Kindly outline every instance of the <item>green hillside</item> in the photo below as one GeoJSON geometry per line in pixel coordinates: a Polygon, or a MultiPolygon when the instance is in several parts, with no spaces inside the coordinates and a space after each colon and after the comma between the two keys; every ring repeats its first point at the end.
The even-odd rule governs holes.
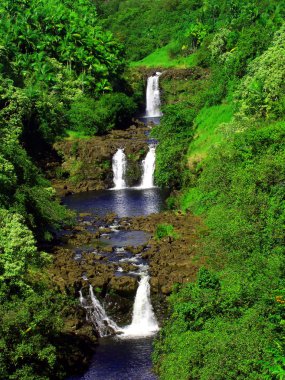
{"type": "Polygon", "coordinates": [[[154,361],[159,378],[164,380],[187,379],[280,379],[284,378],[284,280],[283,273],[284,247],[284,164],[285,145],[284,70],[284,2],[240,1],[227,2],[185,1],[150,2],[123,1],[103,20],[126,45],[132,69],[143,66],[180,69],[199,68],[199,72],[187,74],[184,79],[174,74],[161,80],[164,105],[162,123],[151,132],[160,142],[157,152],[157,183],[176,189],[176,197],[168,203],[173,206],[199,214],[205,222],[207,230],[200,237],[204,244],[203,254],[208,258],[206,267],[201,269],[195,283],[177,287],[170,298],[171,315],[155,344],[154,361]]]}

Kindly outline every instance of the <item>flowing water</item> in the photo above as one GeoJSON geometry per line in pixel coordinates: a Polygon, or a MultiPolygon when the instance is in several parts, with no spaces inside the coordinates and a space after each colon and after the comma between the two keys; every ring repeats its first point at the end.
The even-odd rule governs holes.
{"type": "MultiPolygon", "coordinates": [[[[79,301],[86,310],[87,319],[92,321],[102,337],[93,358],[89,368],[85,374],[68,378],[71,380],[155,380],[156,378],[151,369],[151,357],[153,336],[158,329],[158,324],[150,300],[150,290],[148,270],[148,265],[138,256],[129,255],[123,246],[141,244],[149,238],[141,231],[120,231],[116,223],[111,226],[110,243],[116,247],[109,260],[118,260],[117,254],[121,255],[118,265],[117,274],[122,275],[122,270],[120,262],[130,262],[138,269],[133,275],[138,279],[138,288],[134,301],[132,319],[128,326],[118,326],[107,314],[103,306],[96,297],[91,286],[88,294],[79,293],[79,301]],[[118,334],[112,337],[107,335],[118,334]]],[[[75,194],[64,199],[64,203],[70,208],[78,212],[88,212],[103,217],[110,212],[114,212],[120,217],[128,217],[156,213],[162,210],[167,194],[156,187],[148,189],[125,189],[113,191],[107,190],[75,194]]]]}
{"type": "Polygon", "coordinates": [[[161,74],[161,73],[158,72],[154,75],[149,77],[147,82],[146,99],[146,116],[149,117],[158,117],[162,116],[160,108],[161,104],[160,99],[159,78],[161,74]]]}
{"type": "Polygon", "coordinates": [[[151,355],[153,338],[149,337],[150,338],[138,339],[105,338],[101,340],[88,371],[84,375],[71,377],[69,380],[154,380],[156,379],[155,375],[151,372],[151,355]]]}
{"type": "Polygon", "coordinates": [[[126,157],[124,152],[121,148],[117,150],[117,151],[113,157],[112,163],[113,175],[114,186],[113,190],[120,190],[125,188],[126,187],[125,176],[127,163],[126,161],[126,157]]]}
{"type": "Polygon", "coordinates": [[[132,321],[130,325],[123,328],[122,338],[143,337],[150,336],[159,330],[159,326],[152,307],[150,297],[150,290],[149,277],[146,272],[142,273],[140,282],[137,291],[134,304],[132,321]]]}
{"type": "Polygon", "coordinates": [[[89,292],[90,298],[92,303],[91,306],[88,305],[87,300],[84,299],[84,302],[82,302],[82,292],[80,295],[80,301],[82,306],[86,308],[87,314],[87,319],[91,321],[95,327],[97,332],[98,332],[101,338],[106,336],[113,335],[122,331],[112,319],[108,317],[103,307],[98,300],[94,294],[93,288],[90,284],[89,288],[89,292]]]}
{"type": "MultiPolygon", "coordinates": [[[[129,257],[125,248],[127,241],[134,245],[146,237],[142,231],[118,231],[118,225],[110,226],[112,233],[106,237],[115,248],[113,256],[110,255],[109,261],[117,260],[117,254],[124,255],[118,262],[132,262],[135,271],[127,273],[138,278],[139,283],[134,301],[131,324],[124,326],[119,326],[107,314],[103,306],[96,297],[90,284],[89,293],[86,299],[80,291],[79,295],[79,301],[86,311],[86,318],[93,323],[101,339],[89,369],[83,376],[70,377],[70,380],[150,380],[157,379],[151,371],[152,336],[160,329],[151,302],[148,266],[140,255],[129,257]]],[[[149,143],[149,150],[142,164],[143,173],[140,186],[132,189],[127,188],[126,177],[127,160],[123,149],[121,148],[114,154],[112,162],[114,191],[100,191],[78,194],[65,199],[66,205],[79,212],[90,212],[99,216],[103,216],[110,212],[117,214],[118,218],[145,215],[159,212],[163,206],[165,194],[154,186],[155,156],[156,144],[149,143]]],[[[162,73],[158,73],[148,78],[146,97],[146,118],[153,120],[161,117],[160,102],[159,77],[162,73]]],[[[116,275],[120,275],[124,271],[122,267],[118,266],[116,275]]]]}
{"type": "Polygon", "coordinates": [[[149,145],[149,150],[142,164],[143,168],[143,172],[142,179],[140,187],[142,189],[149,189],[154,187],[154,179],[155,163],[155,159],[156,157],[155,152],[156,146],[154,145],[149,145]]]}
{"type": "Polygon", "coordinates": [[[149,77],[147,81],[146,98],[146,106],[145,113],[144,115],[139,117],[140,120],[146,124],[152,123],[154,124],[158,124],[160,123],[160,119],[162,115],[161,108],[160,92],[159,83],[159,78],[161,74],[162,73],[158,72],[154,75],[149,77]]]}

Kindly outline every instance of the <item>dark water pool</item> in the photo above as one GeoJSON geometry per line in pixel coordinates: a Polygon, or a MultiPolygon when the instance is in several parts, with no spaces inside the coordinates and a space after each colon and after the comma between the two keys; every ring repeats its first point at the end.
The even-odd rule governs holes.
{"type": "Polygon", "coordinates": [[[153,188],[151,189],[147,189],[139,190],[135,189],[113,190],[93,191],[76,194],[64,198],[63,203],[67,205],[70,208],[79,212],[86,213],[90,212],[100,216],[103,216],[111,212],[116,214],[120,217],[129,217],[143,215],[148,215],[152,213],[158,213],[163,207],[167,194],[158,188],[153,188]]]}
{"type": "Polygon", "coordinates": [[[100,344],[97,349],[90,367],[88,371],[83,376],[78,376],[70,377],[69,380],[154,380],[158,378],[152,373],[151,364],[152,338],[136,339],[121,340],[117,338],[106,338],[101,340],[100,344]]]}

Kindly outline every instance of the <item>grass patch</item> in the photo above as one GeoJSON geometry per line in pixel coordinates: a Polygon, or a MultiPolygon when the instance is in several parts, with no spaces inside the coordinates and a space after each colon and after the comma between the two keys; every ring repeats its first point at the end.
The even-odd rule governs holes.
{"type": "Polygon", "coordinates": [[[185,68],[194,67],[197,62],[197,58],[196,54],[192,54],[186,57],[171,58],[170,54],[170,50],[173,45],[173,42],[165,46],[156,50],[146,57],[139,61],[133,62],[129,65],[132,67],[141,67],[139,66],[148,67],[156,67],[169,68],[173,67],[180,68],[185,68]]]}
{"type": "Polygon", "coordinates": [[[169,224],[159,224],[156,229],[155,234],[155,238],[159,240],[165,237],[171,237],[175,239],[176,239],[180,236],[175,232],[173,225],[169,224]]]}
{"type": "Polygon", "coordinates": [[[194,160],[199,161],[205,157],[206,157],[211,148],[221,142],[222,137],[222,133],[219,127],[222,123],[227,123],[231,121],[233,116],[233,104],[223,104],[215,106],[209,107],[204,107],[199,113],[196,118],[194,123],[196,128],[194,138],[189,147],[188,151],[188,155],[190,163],[194,160]]]}
{"type": "Polygon", "coordinates": [[[65,140],[83,139],[87,139],[91,137],[88,135],[83,131],[66,130],[65,130],[66,135],[65,140]]]}

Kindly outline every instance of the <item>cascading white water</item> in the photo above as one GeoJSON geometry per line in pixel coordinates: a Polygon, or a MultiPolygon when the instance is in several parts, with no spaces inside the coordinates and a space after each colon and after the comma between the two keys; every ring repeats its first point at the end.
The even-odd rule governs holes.
{"type": "Polygon", "coordinates": [[[140,184],[139,188],[144,189],[153,188],[154,186],[154,178],[155,164],[156,154],[155,149],[156,151],[156,146],[154,145],[149,145],[149,150],[145,158],[142,163],[143,168],[143,172],[141,184],[140,184]]]}
{"type": "Polygon", "coordinates": [[[125,176],[126,169],[127,163],[125,154],[123,149],[119,148],[115,154],[114,155],[112,161],[113,177],[114,185],[115,185],[113,189],[118,190],[126,188],[126,183],[124,178],[125,176]]]}
{"type": "Polygon", "coordinates": [[[93,287],[89,284],[89,296],[92,304],[88,303],[87,299],[83,297],[81,290],[80,293],[80,302],[87,312],[86,318],[93,323],[100,337],[105,337],[111,335],[117,334],[122,338],[143,337],[155,334],[159,329],[158,323],[153,310],[150,297],[150,291],[149,276],[147,273],[147,268],[143,267],[141,274],[140,272],[141,277],[134,301],[132,323],[124,328],[120,328],[114,321],[107,316],[106,312],[94,294],[93,287]]]}
{"type": "Polygon", "coordinates": [[[92,321],[100,337],[104,337],[109,335],[113,335],[122,332],[122,329],[119,328],[115,322],[108,317],[104,309],[94,294],[93,288],[90,284],[89,289],[89,295],[92,303],[91,307],[87,305],[87,300],[82,296],[82,292],[80,290],[80,302],[82,306],[86,309],[87,313],[87,319],[92,321]]]}
{"type": "Polygon", "coordinates": [[[160,108],[161,104],[160,99],[159,78],[161,74],[160,72],[157,72],[156,75],[152,76],[149,77],[147,82],[146,101],[146,116],[149,117],[158,117],[162,116],[162,114],[160,108]]]}
{"type": "Polygon", "coordinates": [[[87,307],[87,301],[83,296],[81,289],[79,292],[80,297],[79,299],[81,306],[85,307],[86,305],[87,307]]]}
{"type": "Polygon", "coordinates": [[[131,324],[123,329],[122,338],[135,337],[142,337],[152,335],[159,330],[158,322],[157,321],[151,304],[150,295],[150,291],[149,276],[145,273],[143,273],[138,287],[135,299],[133,310],[133,315],[131,324]]]}

